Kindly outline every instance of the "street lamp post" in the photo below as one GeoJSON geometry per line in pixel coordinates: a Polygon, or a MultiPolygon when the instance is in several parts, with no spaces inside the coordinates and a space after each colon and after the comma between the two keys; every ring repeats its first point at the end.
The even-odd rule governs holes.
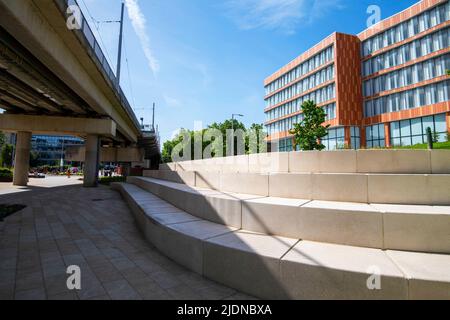
{"type": "Polygon", "coordinates": [[[232,155],[233,156],[235,155],[234,144],[235,137],[234,133],[235,135],[234,128],[234,123],[235,117],[244,117],[244,115],[240,114],[232,114],[232,141],[231,145],[232,155]]]}

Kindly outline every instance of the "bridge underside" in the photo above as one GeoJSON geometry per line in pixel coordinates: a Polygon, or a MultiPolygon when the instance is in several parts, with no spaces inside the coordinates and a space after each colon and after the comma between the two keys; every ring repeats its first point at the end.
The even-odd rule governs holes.
{"type": "Polygon", "coordinates": [[[68,135],[80,136],[86,140],[85,162],[92,162],[86,167],[85,186],[96,186],[99,157],[99,150],[100,146],[117,147],[137,146],[143,149],[145,156],[142,160],[147,159],[156,164],[159,160],[159,148],[156,135],[152,133],[140,138],[136,141],[130,141],[129,132],[123,131],[108,114],[99,112],[98,108],[94,108],[38,59],[2,26],[0,26],[0,109],[6,110],[0,119],[0,130],[18,133],[15,164],[15,185],[26,185],[28,181],[30,142],[31,134],[68,135]]]}

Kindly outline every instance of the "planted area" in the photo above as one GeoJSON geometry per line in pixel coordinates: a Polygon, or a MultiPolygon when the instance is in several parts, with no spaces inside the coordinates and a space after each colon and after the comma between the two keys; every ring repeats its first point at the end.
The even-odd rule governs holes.
{"type": "Polygon", "coordinates": [[[13,178],[13,173],[10,169],[6,168],[0,168],[0,182],[12,182],[13,178]]]}

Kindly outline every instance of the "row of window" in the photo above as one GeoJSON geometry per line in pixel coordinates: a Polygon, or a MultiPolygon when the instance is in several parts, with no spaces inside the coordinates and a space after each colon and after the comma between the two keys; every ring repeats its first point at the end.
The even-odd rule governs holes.
{"type": "Polygon", "coordinates": [[[282,76],[273,82],[266,86],[266,96],[273,92],[281,88],[310,72],[329,62],[334,59],[334,50],[333,46],[332,46],[320,52],[291,71],[282,76]]]}
{"type": "Polygon", "coordinates": [[[363,42],[362,47],[362,55],[365,56],[369,55],[376,51],[391,45],[405,40],[442,23],[450,19],[450,2],[446,2],[445,4],[440,5],[417,16],[371,38],[363,42]]]}
{"type": "Polygon", "coordinates": [[[449,28],[441,30],[421,38],[377,56],[368,60],[363,63],[363,76],[368,76],[374,73],[406,63],[409,61],[425,56],[429,54],[443,49],[449,47],[449,28]]]}
{"type": "Polygon", "coordinates": [[[65,136],[52,136],[34,135],[31,141],[33,148],[46,148],[44,147],[51,148],[51,147],[58,148],[62,148],[63,146],[76,145],[84,144],[84,140],[77,137],[65,136]]]}
{"type": "Polygon", "coordinates": [[[427,132],[427,128],[431,128],[434,136],[438,142],[443,142],[447,141],[447,133],[446,114],[441,114],[439,115],[393,122],[390,125],[391,141],[392,146],[407,146],[419,144],[423,144],[428,142],[427,132]]]}
{"type": "Polygon", "coordinates": [[[450,54],[442,56],[419,63],[409,67],[383,75],[382,76],[365,81],[363,89],[365,97],[374,95],[383,91],[391,90],[414,84],[445,75],[446,71],[450,69],[450,54]]]}
{"type": "Polygon", "coordinates": [[[270,107],[301,94],[318,86],[334,78],[334,64],[310,76],[282,91],[272,96],[266,100],[266,107],[270,107]]]}
{"type": "Polygon", "coordinates": [[[293,143],[292,139],[288,138],[289,139],[283,139],[279,141],[279,152],[289,152],[293,151],[294,147],[293,148],[293,143]]]}
{"type": "Polygon", "coordinates": [[[273,120],[278,118],[295,112],[300,110],[303,103],[310,100],[315,102],[316,104],[320,104],[333,99],[337,96],[336,95],[335,84],[334,83],[325,87],[300,97],[292,101],[286,103],[278,107],[266,112],[268,120],[269,121],[273,120]]]}
{"type": "Polygon", "coordinates": [[[366,127],[366,144],[367,148],[373,148],[382,147],[382,148],[386,146],[385,139],[385,126],[382,122],[382,124],[378,124],[371,126],[366,127]]]}
{"type": "Polygon", "coordinates": [[[344,149],[345,145],[345,130],[342,126],[341,128],[333,128],[328,130],[328,135],[325,137],[321,139],[321,143],[326,147],[326,150],[331,150],[344,149]]]}
{"type": "Polygon", "coordinates": [[[390,95],[367,101],[364,104],[365,117],[371,117],[386,113],[397,112],[403,110],[411,109],[438,103],[450,100],[450,81],[447,80],[442,82],[390,95]]]}
{"type": "MultiPolygon", "coordinates": [[[[404,146],[408,146],[420,144],[424,144],[428,142],[427,132],[427,128],[431,129],[433,133],[433,138],[440,142],[448,141],[448,134],[446,120],[446,113],[436,115],[393,122],[390,123],[391,144],[393,147],[404,146]]],[[[386,147],[385,123],[365,127],[366,137],[366,148],[382,148],[386,147]]],[[[327,150],[336,150],[345,148],[345,130],[342,126],[338,128],[332,128],[328,130],[328,135],[320,141],[324,144],[327,150]]],[[[360,127],[350,127],[351,137],[351,149],[361,149],[360,127]]],[[[292,151],[292,139],[285,139],[279,141],[279,152],[287,152],[292,151]]]]}
{"type": "Polygon", "coordinates": [[[294,128],[294,124],[299,123],[303,120],[303,116],[304,115],[300,114],[286,119],[281,120],[266,126],[267,131],[269,135],[272,135],[283,132],[286,132],[294,128]]]}
{"type": "MultiPolygon", "coordinates": [[[[300,114],[295,116],[285,119],[279,121],[266,126],[268,131],[269,135],[272,135],[281,132],[285,132],[290,130],[293,128],[294,124],[299,123],[303,121],[303,114],[300,114]]],[[[323,107],[324,111],[327,113],[327,121],[331,120],[336,118],[336,105],[337,104],[333,103],[323,107]]]]}

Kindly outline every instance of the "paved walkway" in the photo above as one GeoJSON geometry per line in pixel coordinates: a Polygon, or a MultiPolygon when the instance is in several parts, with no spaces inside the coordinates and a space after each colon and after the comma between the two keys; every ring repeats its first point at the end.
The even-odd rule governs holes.
{"type": "Polygon", "coordinates": [[[0,195],[14,194],[20,192],[29,192],[34,190],[51,188],[63,186],[74,185],[81,185],[83,182],[80,177],[76,176],[72,176],[70,179],[65,176],[53,176],[49,175],[44,179],[29,178],[29,185],[26,187],[19,187],[15,186],[11,183],[0,183],[0,195]]]}
{"type": "Polygon", "coordinates": [[[118,193],[105,187],[94,189],[85,189],[80,186],[67,186],[50,188],[34,189],[30,192],[11,193],[6,195],[0,195],[0,203],[26,204],[27,208],[0,223],[0,300],[9,299],[58,299],[121,299],[249,299],[250,297],[205,279],[185,269],[166,258],[147,243],[138,230],[127,207],[118,193]],[[78,291],[68,291],[66,284],[67,277],[66,268],[70,265],[78,265],[81,269],[82,289],[78,291]]]}

